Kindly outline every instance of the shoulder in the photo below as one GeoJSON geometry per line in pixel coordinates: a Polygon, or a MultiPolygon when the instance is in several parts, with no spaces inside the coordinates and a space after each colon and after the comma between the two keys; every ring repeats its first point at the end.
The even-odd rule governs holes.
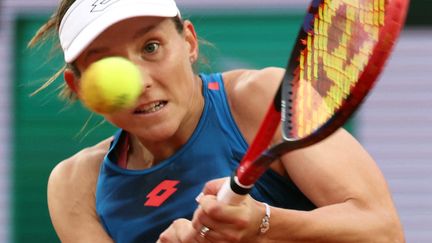
{"type": "MultiPolygon", "coordinates": [[[[84,149],[79,152],[71,157],[64,160],[55,166],[50,175],[49,182],[55,182],[71,180],[81,178],[84,176],[88,176],[93,177],[98,174],[100,165],[104,157],[108,150],[112,138],[108,138],[93,146],[84,149]]],[[[73,184],[77,184],[76,180],[73,184]]]]}
{"type": "MultiPolygon", "coordinates": [[[[109,138],[91,147],[86,148],[69,158],[59,163],[51,172],[48,183],[48,205],[51,213],[56,213],[63,208],[74,204],[76,205],[91,204],[94,200],[94,196],[96,189],[96,185],[100,166],[106,153],[107,153],[112,138],[109,138]]],[[[66,213],[66,211],[62,211],[59,213],[66,213]]]]}
{"type": "Polygon", "coordinates": [[[279,85],[285,71],[286,70],[282,68],[272,67],[268,67],[266,68],[257,70],[245,69],[239,69],[226,72],[222,74],[227,91],[229,93],[236,95],[243,95],[245,92],[256,91],[262,92],[267,90],[272,92],[276,90],[279,85]]]}
{"type": "Polygon", "coordinates": [[[268,107],[272,101],[283,76],[285,69],[273,67],[270,67],[258,70],[235,70],[223,73],[223,77],[229,104],[235,120],[247,141],[250,142],[263,118],[268,107]]]}
{"type": "Polygon", "coordinates": [[[112,138],[109,138],[94,146],[84,149],[73,156],[59,163],[51,172],[48,183],[48,206],[51,219],[54,227],[58,235],[62,241],[73,242],[93,242],[95,237],[101,242],[111,242],[100,224],[96,213],[95,202],[96,185],[99,172],[99,168],[108,149],[112,138]]]}

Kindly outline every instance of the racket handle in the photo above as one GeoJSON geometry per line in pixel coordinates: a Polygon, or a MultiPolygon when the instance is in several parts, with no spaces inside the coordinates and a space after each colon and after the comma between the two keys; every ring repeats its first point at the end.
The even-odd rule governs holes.
{"type": "Polygon", "coordinates": [[[226,180],[219,191],[217,195],[217,200],[225,203],[230,204],[237,205],[241,203],[247,195],[251,189],[253,185],[247,187],[240,184],[236,178],[235,174],[233,174],[230,178],[226,180]]]}

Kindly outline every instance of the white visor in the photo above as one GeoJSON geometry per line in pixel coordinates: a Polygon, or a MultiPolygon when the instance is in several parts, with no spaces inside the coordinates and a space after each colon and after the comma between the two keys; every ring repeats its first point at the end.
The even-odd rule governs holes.
{"type": "Polygon", "coordinates": [[[118,22],[129,18],[143,16],[174,17],[181,14],[174,0],[87,0],[76,0],[67,11],[61,22],[59,30],[59,35],[60,43],[64,53],[65,61],[69,63],[75,60],[88,45],[100,34],[110,26],[118,22]]]}

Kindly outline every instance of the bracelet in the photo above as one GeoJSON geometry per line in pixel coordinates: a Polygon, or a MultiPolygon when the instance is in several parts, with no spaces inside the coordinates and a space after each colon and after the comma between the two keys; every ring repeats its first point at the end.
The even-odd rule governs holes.
{"type": "Polygon", "coordinates": [[[263,203],[265,207],[266,211],[265,212],[265,216],[263,217],[259,228],[260,228],[260,233],[262,234],[266,233],[269,230],[270,226],[270,216],[271,214],[270,207],[267,203],[263,203]]]}

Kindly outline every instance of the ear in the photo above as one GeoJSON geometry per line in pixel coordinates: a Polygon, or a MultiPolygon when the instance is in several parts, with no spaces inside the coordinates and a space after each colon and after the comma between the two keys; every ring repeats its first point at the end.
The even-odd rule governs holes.
{"type": "Polygon", "coordinates": [[[185,20],[184,23],[185,38],[189,46],[189,56],[191,60],[196,61],[198,57],[199,53],[199,47],[197,35],[194,28],[193,24],[188,20],[185,20]]]}
{"type": "Polygon", "coordinates": [[[65,69],[63,76],[64,76],[64,79],[69,88],[76,94],[78,94],[78,90],[77,81],[75,76],[72,70],[70,69],[65,69]]]}

